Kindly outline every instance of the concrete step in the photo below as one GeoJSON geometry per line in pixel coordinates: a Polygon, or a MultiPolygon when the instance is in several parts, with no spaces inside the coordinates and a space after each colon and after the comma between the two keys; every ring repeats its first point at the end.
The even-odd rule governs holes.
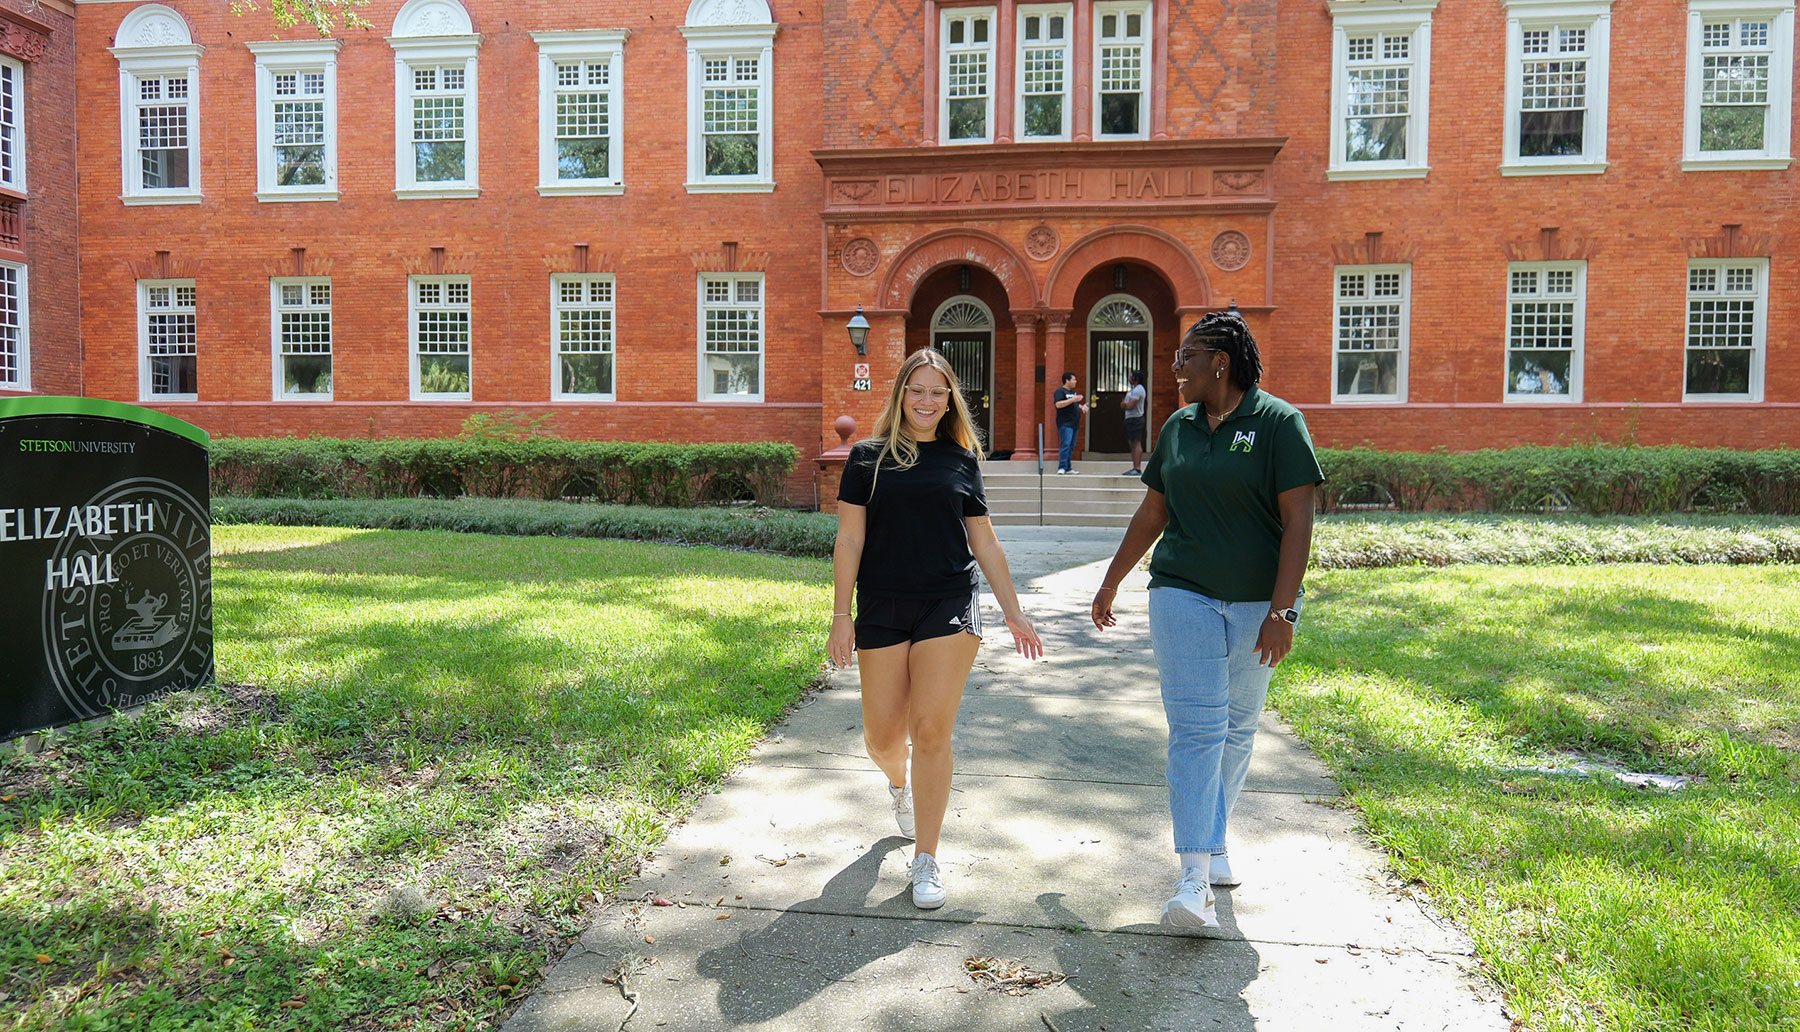
{"type": "MultiPolygon", "coordinates": [[[[1047,526],[1076,526],[1125,528],[1130,523],[1130,513],[1119,514],[1086,512],[1047,512],[1042,515],[1041,524],[1047,526]]],[[[997,512],[990,510],[990,519],[994,526],[1035,526],[1040,524],[1038,513],[1011,513],[997,512]]]]}
{"type": "MultiPolygon", "coordinates": [[[[1084,498],[1069,492],[1053,496],[1047,493],[1041,507],[1046,511],[1069,512],[1089,512],[1097,514],[1123,514],[1127,516],[1136,511],[1141,501],[1141,492],[1129,496],[1084,498]]],[[[1040,502],[1035,492],[1025,495],[1010,495],[997,498],[994,492],[989,492],[987,499],[990,513],[1038,513],[1040,502]]]]}

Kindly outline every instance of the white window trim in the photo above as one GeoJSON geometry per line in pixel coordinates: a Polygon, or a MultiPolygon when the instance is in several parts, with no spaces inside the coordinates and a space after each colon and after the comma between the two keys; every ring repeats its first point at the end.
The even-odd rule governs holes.
{"type": "MultiPolygon", "coordinates": [[[[619,378],[617,287],[616,277],[612,274],[569,273],[552,275],[550,285],[550,385],[552,401],[580,403],[603,403],[616,401],[619,378]],[[579,281],[584,283],[597,280],[612,284],[614,292],[610,308],[612,315],[613,349],[610,353],[613,359],[612,392],[589,394],[563,392],[561,386],[560,364],[562,356],[559,339],[560,329],[558,314],[562,305],[559,288],[565,281],[579,281]]],[[[589,307],[585,301],[581,307],[589,307]]]]}
{"type": "Polygon", "coordinates": [[[1103,0],[1094,3],[1089,30],[1091,45],[1089,56],[1091,87],[1090,108],[1092,120],[1092,140],[1099,141],[1149,140],[1153,114],[1152,109],[1155,102],[1154,74],[1158,47],[1166,45],[1157,40],[1151,0],[1103,0]],[[1140,131],[1132,134],[1105,134],[1102,130],[1101,20],[1105,14],[1142,14],[1144,44],[1141,80],[1140,131]]]}
{"type": "Polygon", "coordinates": [[[445,274],[441,275],[412,275],[407,278],[407,305],[409,361],[409,399],[415,401],[472,402],[474,375],[473,348],[474,329],[472,277],[465,274],[445,274]],[[418,326],[419,307],[417,285],[427,282],[445,284],[460,282],[470,286],[470,310],[468,351],[470,391],[466,392],[422,392],[420,388],[421,377],[418,326]]]}
{"type": "Polygon", "coordinates": [[[1333,404],[1404,404],[1408,399],[1410,353],[1411,279],[1411,263],[1391,263],[1387,264],[1335,266],[1332,271],[1331,349],[1330,378],[1333,404]],[[1389,301],[1367,295],[1358,299],[1346,299],[1340,296],[1338,278],[1345,274],[1373,275],[1398,272],[1401,276],[1399,347],[1396,359],[1395,394],[1340,394],[1338,388],[1338,360],[1340,356],[1338,329],[1341,307],[1345,304],[1381,304],[1389,301]]]}
{"type": "Polygon", "coordinates": [[[121,201],[126,205],[193,204],[202,203],[202,147],[199,60],[205,48],[194,43],[184,18],[168,7],[153,4],[133,9],[122,21],[115,38],[140,44],[108,48],[119,62],[122,183],[121,201]],[[144,189],[139,171],[137,127],[135,123],[137,82],[140,77],[185,74],[188,84],[187,138],[189,154],[189,185],[185,187],[144,189]]]}
{"type": "Polygon", "coordinates": [[[395,53],[395,195],[401,199],[446,198],[474,198],[479,196],[479,99],[478,54],[484,36],[474,32],[466,11],[454,0],[409,0],[396,16],[393,34],[387,40],[395,53]],[[443,67],[461,61],[464,69],[465,179],[421,185],[417,181],[413,131],[412,102],[415,64],[443,67]]]}
{"type": "Polygon", "coordinates": [[[1687,171],[1781,170],[1791,166],[1791,149],[1795,8],[1794,0],[1689,0],[1683,169],[1687,171]],[[1765,123],[1765,146],[1762,151],[1704,152],[1699,149],[1703,23],[1709,19],[1735,18],[1768,18],[1771,43],[1769,93],[1769,114],[1765,123]]]}
{"type": "Polygon", "coordinates": [[[19,334],[16,361],[16,377],[12,380],[0,380],[0,390],[13,391],[31,391],[31,360],[29,306],[29,267],[22,263],[0,260],[0,267],[16,269],[18,288],[19,334]]]}
{"type": "MultiPolygon", "coordinates": [[[[761,403],[765,400],[768,354],[767,281],[764,273],[729,273],[713,272],[699,274],[696,280],[696,314],[697,384],[699,401],[732,404],[750,404],[761,403]],[[707,305],[705,291],[708,279],[733,282],[752,280],[760,284],[758,308],[761,313],[758,359],[758,379],[756,391],[752,394],[713,394],[709,387],[707,372],[706,323],[705,316],[707,305]]],[[[734,287],[734,301],[728,307],[737,307],[734,287]]]]}
{"type": "Polygon", "coordinates": [[[0,179],[0,187],[22,194],[27,193],[27,157],[28,149],[26,133],[27,114],[24,64],[9,57],[0,56],[0,64],[12,69],[14,86],[14,169],[11,181],[0,179]]]}
{"type": "MultiPolygon", "coordinates": [[[[939,143],[944,146],[966,146],[992,143],[996,134],[995,117],[998,109],[996,92],[1000,87],[998,80],[998,42],[999,32],[998,7],[945,7],[940,10],[938,69],[937,76],[939,143]],[[987,111],[984,120],[985,136],[978,138],[952,139],[949,134],[949,78],[951,73],[949,27],[953,19],[983,17],[988,18],[987,63],[987,111]]],[[[975,45],[965,43],[959,52],[968,52],[977,49],[975,45]]]]}
{"type": "Polygon", "coordinates": [[[337,172],[338,109],[337,100],[337,56],[343,43],[337,39],[250,42],[245,45],[256,58],[256,137],[259,202],[335,201],[339,198],[337,172]],[[280,186],[275,183],[273,106],[275,102],[274,75],[278,72],[301,72],[322,70],[325,78],[324,111],[325,121],[324,166],[325,183],[321,185],[280,186]]]}
{"type": "Polygon", "coordinates": [[[1439,0],[1405,3],[1394,0],[1329,0],[1328,7],[1334,23],[1332,59],[1331,110],[1331,149],[1326,176],[1328,181],[1421,178],[1429,176],[1429,143],[1430,49],[1432,16],[1439,0]],[[1348,38],[1352,33],[1383,32],[1410,33],[1412,72],[1406,159],[1401,161],[1351,162],[1345,160],[1348,59],[1348,38]]]}
{"type": "Polygon", "coordinates": [[[682,26],[681,31],[688,41],[688,177],[685,185],[688,193],[770,192],[774,190],[772,141],[773,73],[773,41],[779,27],[773,23],[756,25],[682,26]],[[759,63],[761,97],[758,106],[758,171],[754,175],[706,176],[703,127],[704,60],[708,58],[741,58],[755,55],[759,63]]]}
{"type": "MultiPolygon", "coordinates": [[[[197,393],[152,393],[151,380],[148,327],[150,313],[148,291],[154,287],[197,287],[196,280],[189,278],[141,279],[137,281],[138,309],[136,350],[138,356],[140,401],[146,403],[198,401],[197,393]]],[[[198,340],[197,295],[196,291],[195,329],[196,345],[195,349],[196,387],[198,382],[198,340]]]]}
{"type": "MultiPolygon", "coordinates": [[[[1761,403],[1764,399],[1766,357],[1769,349],[1767,325],[1770,296],[1770,261],[1766,258],[1737,258],[1733,259],[1690,259],[1686,269],[1710,267],[1722,270],[1727,266],[1754,265],[1757,274],[1756,315],[1754,330],[1755,345],[1751,356],[1750,389],[1747,395],[1689,393],[1687,389],[1687,354],[1690,348],[1686,338],[1687,301],[1683,301],[1682,402],[1711,402],[1735,404],[1761,403]]],[[[1691,295],[1684,291],[1684,298],[1691,300],[1691,295]]]]}
{"type": "MultiPolygon", "coordinates": [[[[1567,261],[1512,262],[1507,265],[1503,297],[1502,356],[1503,400],[1510,404],[1534,404],[1561,405],[1582,403],[1584,395],[1585,323],[1587,295],[1587,260],[1567,261]],[[1575,271],[1574,321],[1568,389],[1564,395],[1516,392],[1510,371],[1511,337],[1511,307],[1514,300],[1511,289],[1511,278],[1514,271],[1575,271]]],[[[1542,300],[1560,300],[1564,298],[1541,296],[1542,300]]]]}
{"type": "Polygon", "coordinates": [[[1602,174],[1607,168],[1608,101],[1610,74],[1610,0],[1504,0],[1508,13],[1506,45],[1505,114],[1502,164],[1498,171],[1507,176],[1602,174]],[[1584,133],[1584,154],[1578,157],[1554,156],[1520,157],[1519,121],[1522,99],[1523,31],[1527,28],[1556,24],[1566,28],[1577,22],[1589,22],[1587,36],[1588,68],[1584,133]]]}
{"type": "Polygon", "coordinates": [[[538,193],[542,196],[617,195],[624,193],[622,133],[624,115],[623,48],[629,29],[593,29],[531,33],[539,48],[539,134],[540,152],[538,193]],[[568,180],[558,177],[555,135],[557,82],[556,62],[560,60],[606,61],[608,68],[608,129],[609,177],[602,179],[568,180]]]}
{"type": "Polygon", "coordinates": [[[337,368],[335,291],[332,296],[331,357],[333,390],[322,393],[287,393],[285,389],[285,372],[283,360],[281,324],[281,288],[285,285],[299,285],[304,290],[314,285],[331,285],[330,277],[270,277],[271,320],[272,396],[276,402],[327,402],[334,399],[337,368]]]}
{"type": "Polygon", "coordinates": [[[1074,114],[1073,109],[1076,56],[1074,49],[1074,10],[1071,4],[1031,4],[1018,6],[1015,25],[1016,45],[1014,59],[1015,76],[1014,91],[1015,124],[1013,134],[1016,143],[1065,142],[1072,139],[1074,114]],[[1046,42],[1028,45],[1024,35],[1024,20],[1028,15],[1043,18],[1047,27],[1049,17],[1060,16],[1064,19],[1064,38],[1061,45],[1064,55],[1062,100],[1062,133],[1055,135],[1027,136],[1025,132],[1027,97],[1024,78],[1025,54],[1026,49],[1049,49],[1051,45],[1046,42]]]}

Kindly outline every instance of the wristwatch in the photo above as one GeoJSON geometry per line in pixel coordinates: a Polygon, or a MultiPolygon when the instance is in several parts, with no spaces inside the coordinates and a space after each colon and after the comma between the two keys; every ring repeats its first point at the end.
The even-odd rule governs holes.
{"type": "Polygon", "coordinates": [[[1299,617],[1299,613],[1296,609],[1290,608],[1284,609],[1271,609],[1268,618],[1271,620],[1281,620],[1291,624],[1297,624],[1299,617]]]}

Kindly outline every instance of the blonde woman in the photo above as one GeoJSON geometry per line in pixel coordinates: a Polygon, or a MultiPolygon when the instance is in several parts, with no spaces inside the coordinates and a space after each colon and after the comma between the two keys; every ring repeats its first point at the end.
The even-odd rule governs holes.
{"type": "Polygon", "coordinates": [[[834,561],[835,601],[828,646],[832,663],[846,669],[859,651],[864,733],[868,754],[888,778],[893,811],[902,834],[916,841],[911,870],[913,903],[923,910],[941,907],[947,895],[936,856],[952,783],[952,728],[982,635],[976,566],[986,575],[1020,654],[1034,660],[1043,652],[1040,639],[1020,608],[1006,560],[989,519],[978,463],[979,444],[952,368],[937,350],[924,349],[904,360],[871,437],[853,447],[841,482],[834,561]]]}

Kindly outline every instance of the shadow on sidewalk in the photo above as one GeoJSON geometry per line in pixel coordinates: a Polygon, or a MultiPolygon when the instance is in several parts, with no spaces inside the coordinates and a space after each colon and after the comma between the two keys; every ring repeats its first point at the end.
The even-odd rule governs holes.
{"type": "Polygon", "coordinates": [[[814,898],[791,905],[769,926],[699,955],[695,971],[718,984],[718,1012],[733,1026],[760,1023],[797,1009],[834,983],[856,983],[853,974],[874,962],[898,954],[919,941],[943,937],[946,931],[972,924],[979,915],[972,911],[938,911],[931,919],[895,920],[885,915],[898,900],[910,903],[910,885],[872,908],[865,903],[880,877],[881,865],[892,851],[912,845],[910,840],[891,835],[872,844],[867,852],[831,877],[814,898]]]}

